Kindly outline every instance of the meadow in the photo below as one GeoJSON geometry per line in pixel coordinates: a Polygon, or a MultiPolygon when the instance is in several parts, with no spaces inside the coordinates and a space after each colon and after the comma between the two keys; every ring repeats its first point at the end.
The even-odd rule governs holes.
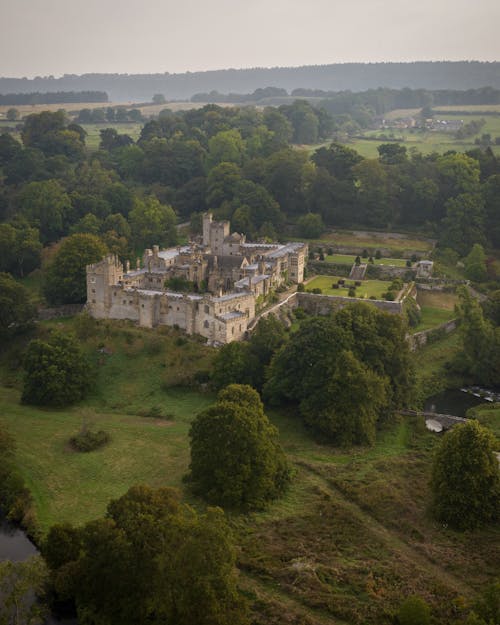
{"type": "MultiPolygon", "coordinates": [[[[414,592],[427,599],[438,622],[443,623],[458,613],[495,574],[500,534],[498,527],[461,535],[434,523],[427,510],[429,498],[428,481],[432,453],[438,439],[427,431],[419,418],[401,417],[388,421],[380,431],[375,446],[341,449],[316,441],[301,422],[293,405],[285,409],[268,411],[293,469],[292,485],[284,497],[265,510],[248,515],[228,514],[238,547],[239,584],[252,605],[252,620],[256,625],[390,624],[402,598],[414,592]]],[[[159,332],[137,328],[128,323],[83,321],[79,317],[40,324],[37,333],[42,335],[51,328],[77,331],[98,370],[91,395],[83,403],[67,409],[40,409],[19,404],[21,377],[18,370],[23,344],[12,345],[0,358],[0,424],[6,425],[17,441],[16,460],[33,494],[39,524],[45,532],[52,523],[66,520],[79,524],[104,513],[108,499],[120,496],[134,483],[179,487],[190,504],[203,509],[203,503],[190,496],[181,480],[189,464],[188,427],[197,412],[213,402],[214,396],[191,383],[197,372],[209,370],[215,351],[172,329],[159,332]],[[83,424],[106,430],[112,436],[108,446],[87,454],[75,452],[67,443],[83,424]]],[[[437,344],[421,351],[417,358],[428,361],[435,376],[444,372],[444,361],[432,357],[437,344]]],[[[452,344],[439,352],[453,353],[452,344]]],[[[457,340],[454,334],[444,341],[457,340]]]]}

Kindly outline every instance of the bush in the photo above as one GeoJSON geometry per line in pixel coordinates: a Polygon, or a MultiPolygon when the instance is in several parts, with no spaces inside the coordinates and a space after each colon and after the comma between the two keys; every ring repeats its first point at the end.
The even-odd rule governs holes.
{"type": "Polygon", "coordinates": [[[368,252],[365,248],[362,253],[362,258],[367,258],[368,256],[368,252]]]}
{"type": "Polygon", "coordinates": [[[102,447],[110,442],[110,436],[104,430],[94,431],[84,428],[78,433],[78,434],[70,438],[70,443],[75,450],[81,452],[90,452],[102,447]]]}
{"type": "Polygon", "coordinates": [[[333,283],[331,287],[333,289],[339,289],[339,284],[337,283],[333,283]]]}
{"type": "Polygon", "coordinates": [[[329,256],[333,256],[334,252],[333,248],[329,247],[331,248],[328,248],[327,253],[329,256]]]}
{"type": "Polygon", "coordinates": [[[358,267],[361,263],[361,259],[360,256],[356,256],[355,261],[355,263],[358,267]]]}
{"type": "Polygon", "coordinates": [[[410,268],[412,265],[411,260],[407,260],[406,263],[406,267],[410,268]]]}
{"type": "Polygon", "coordinates": [[[301,283],[297,285],[297,292],[304,292],[305,288],[304,284],[302,283],[301,283]]]}
{"type": "Polygon", "coordinates": [[[374,264],[374,260],[372,256],[370,256],[368,260],[369,265],[370,264],[374,264]]]}
{"type": "Polygon", "coordinates": [[[316,287],[311,290],[311,292],[314,294],[322,294],[322,289],[318,287],[316,287]]]}
{"type": "Polygon", "coordinates": [[[360,281],[355,281],[354,286],[357,287],[362,285],[362,282],[360,281]]]}
{"type": "Polygon", "coordinates": [[[376,250],[375,257],[377,260],[380,259],[381,259],[382,255],[380,250],[376,250]]]}
{"type": "Polygon", "coordinates": [[[430,625],[430,608],[424,600],[417,596],[409,596],[402,604],[398,613],[398,621],[399,625],[430,625]]]}
{"type": "Polygon", "coordinates": [[[356,291],[354,287],[350,287],[348,292],[348,296],[351,297],[356,297],[356,291]]]}
{"type": "Polygon", "coordinates": [[[384,292],[383,296],[386,301],[394,301],[396,297],[393,291],[389,291],[385,293],[384,292]]]}

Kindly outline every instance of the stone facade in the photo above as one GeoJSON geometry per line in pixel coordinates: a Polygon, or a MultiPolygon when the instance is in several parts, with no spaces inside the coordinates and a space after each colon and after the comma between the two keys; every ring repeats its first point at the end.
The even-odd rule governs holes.
{"type": "Polygon", "coordinates": [[[302,283],[304,278],[304,266],[308,251],[305,243],[273,244],[247,243],[244,235],[230,234],[229,222],[215,222],[208,213],[203,220],[203,241],[161,251],[158,246],[145,250],[142,261],[131,271],[129,262],[124,267],[115,256],[109,255],[101,261],[87,267],[87,308],[90,314],[97,318],[130,319],[145,327],[161,325],[178,326],[189,334],[198,333],[212,343],[225,343],[243,338],[249,324],[255,316],[256,297],[267,294],[285,282],[302,283]],[[179,293],[166,289],[165,282],[177,277],[193,284],[193,293],[179,293]]]}

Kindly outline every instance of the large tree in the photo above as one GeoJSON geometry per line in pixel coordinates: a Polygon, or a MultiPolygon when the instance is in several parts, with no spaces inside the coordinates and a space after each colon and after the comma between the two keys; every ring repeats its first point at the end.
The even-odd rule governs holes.
{"type": "Polygon", "coordinates": [[[7,273],[0,273],[0,337],[4,339],[28,328],[33,322],[36,316],[36,309],[30,300],[29,294],[26,288],[7,273]]]}
{"type": "Polygon", "coordinates": [[[31,341],[27,349],[24,360],[25,375],[22,396],[22,401],[27,404],[61,406],[67,405],[81,400],[89,390],[92,376],[90,363],[74,336],[55,331],[47,340],[37,339],[31,341]]]}
{"type": "Polygon", "coordinates": [[[56,253],[46,271],[43,290],[46,298],[52,304],[81,303],[86,302],[86,266],[102,259],[107,252],[106,246],[97,236],[90,234],[75,234],[65,239],[56,253]]]}
{"type": "Polygon", "coordinates": [[[233,384],[219,392],[216,403],[198,415],[192,424],[190,432],[191,458],[189,480],[195,493],[202,496],[208,501],[232,508],[245,509],[259,509],[282,494],[289,482],[289,470],[287,462],[278,440],[278,431],[268,420],[257,392],[249,386],[233,384]]]}
{"type": "Polygon", "coordinates": [[[49,532],[42,550],[52,571],[56,589],[60,597],[74,600],[80,621],[100,625],[125,625],[174,623],[178,625],[242,625],[246,623],[245,606],[236,589],[234,570],[235,555],[228,526],[220,509],[209,509],[206,514],[198,514],[191,508],[180,503],[178,491],[166,488],[155,490],[145,486],[134,486],[125,495],[109,504],[105,518],[92,521],[77,529],[67,525],[53,527],[49,532]]]}
{"type": "Polygon", "coordinates": [[[474,420],[470,420],[465,423],[454,427],[443,439],[437,450],[433,465],[431,483],[433,512],[438,520],[458,529],[472,529],[484,523],[493,522],[498,519],[500,507],[500,473],[499,464],[495,454],[496,440],[492,433],[474,420]]]}

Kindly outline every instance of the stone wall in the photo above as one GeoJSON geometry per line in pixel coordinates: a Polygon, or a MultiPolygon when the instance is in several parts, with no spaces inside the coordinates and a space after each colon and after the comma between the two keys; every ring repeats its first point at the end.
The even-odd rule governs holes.
{"type": "Polygon", "coordinates": [[[428,343],[431,337],[449,333],[457,328],[457,320],[455,319],[444,323],[439,326],[426,330],[412,334],[407,335],[407,339],[410,345],[410,350],[415,351],[428,343]]]}
{"type": "Polygon", "coordinates": [[[78,314],[84,310],[85,304],[68,304],[57,307],[49,308],[42,308],[38,309],[38,320],[47,320],[59,318],[72,316],[78,314]]]}

